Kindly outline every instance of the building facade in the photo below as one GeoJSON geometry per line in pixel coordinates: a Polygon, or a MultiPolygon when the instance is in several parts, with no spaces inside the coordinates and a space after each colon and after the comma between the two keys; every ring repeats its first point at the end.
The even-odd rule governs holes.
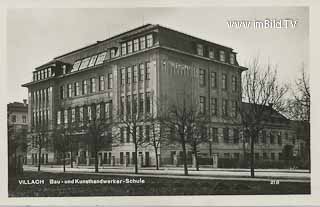
{"type": "Polygon", "coordinates": [[[26,98],[23,102],[15,102],[7,104],[7,108],[8,138],[8,160],[9,166],[16,165],[17,163],[15,162],[26,162],[26,153],[24,149],[24,141],[26,138],[27,134],[28,122],[29,124],[28,117],[28,106],[26,98]]]}
{"type": "MultiPolygon", "coordinates": [[[[159,99],[174,100],[182,94],[188,94],[189,99],[196,103],[202,113],[210,114],[211,125],[208,134],[211,138],[210,144],[201,144],[200,149],[200,157],[210,157],[214,153],[220,158],[232,158],[239,159],[243,156],[246,146],[241,130],[238,109],[241,104],[241,74],[247,69],[238,64],[236,52],[231,48],[201,39],[158,25],[148,24],[85,47],[60,56],[47,63],[36,68],[33,73],[33,80],[23,85],[28,88],[28,97],[29,101],[28,112],[30,119],[29,129],[31,140],[37,140],[39,130],[45,128],[49,137],[53,130],[59,126],[75,123],[82,123],[95,117],[106,118],[117,115],[119,111],[125,114],[147,114],[158,110],[154,101],[159,99]]],[[[285,125],[271,125],[268,130],[262,133],[262,141],[257,143],[257,159],[267,159],[278,160],[281,155],[282,146],[287,142],[291,142],[293,136],[290,128],[285,125]]],[[[130,164],[134,163],[134,147],[131,136],[124,127],[120,134],[120,142],[113,141],[112,146],[106,146],[99,151],[99,158],[102,164],[112,164],[117,165],[130,164]]],[[[28,151],[28,164],[34,164],[40,158],[43,164],[56,162],[57,156],[52,146],[43,146],[41,157],[38,156],[38,149],[33,143],[28,151]]],[[[181,150],[175,145],[160,148],[159,156],[163,164],[172,165],[177,164],[181,150]]],[[[80,144],[75,153],[77,164],[90,164],[92,155],[88,146],[80,144]]],[[[142,159],[142,166],[154,166],[156,156],[151,146],[139,149],[142,159]]],[[[146,136],[151,132],[147,124],[142,124],[138,131],[146,136]]],[[[191,156],[192,152],[188,146],[188,155],[191,156]]]]}

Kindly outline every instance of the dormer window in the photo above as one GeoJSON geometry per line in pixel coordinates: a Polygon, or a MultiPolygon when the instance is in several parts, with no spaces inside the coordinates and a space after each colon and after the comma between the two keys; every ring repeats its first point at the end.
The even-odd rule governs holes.
{"type": "Polygon", "coordinates": [[[230,53],[230,64],[235,64],[235,55],[232,53],[230,53]]]}
{"type": "Polygon", "coordinates": [[[152,47],[153,45],[153,36],[154,35],[150,34],[148,35],[147,36],[147,47],[152,47]]]}
{"type": "Polygon", "coordinates": [[[81,70],[87,67],[88,67],[89,61],[90,61],[90,57],[83,59],[80,66],[79,70],[81,70]]]}
{"type": "Polygon", "coordinates": [[[197,44],[197,55],[203,56],[203,45],[201,44],[197,44]]]}
{"type": "Polygon", "coordinates": [[[104,53],[100,53],[97,58],[95,65],[102,64],[105,59],[107,52],[102,52],[104,53]]]}
{"type": "Polygon", "coordinates": [[[225,62],[225,52],[221,50],[220,51],[219,53],[220,61],[225,62]]]}
{"type": "Polygon", "coordinates": [[[79,67],[81,63],[81,60],[79,60],[74,63],[74,64],[71,72],[78,71],[79,67]]]}
{"type": "Polygon", "coordinates": [[[95,55],[91,57],[88,67],[90,67],[94,66],[95,63],[97,59],[97,55],[95,55]]]}
{"type": "Polygon", "coordinates": [[[66,65],[64,65],[62,66],[63,72],[63,74],[66,74],[67,73],[66,69],[66,65]]]}
{"type": "Polygon", "coordinates": [[[48,68],[48,77],[51,77],[52,73],[51,75],[51,68],[48,68]]]}
{"type": "Polygon", "coordinates": [[[132,53],[132,41],[128,41],[130,42],[127,42],[127,48],[128,46],[127,50],[128,48],[128,53],[132,53]]]}
{"type": "Polygon", "coordinates": [[[113,48],[110,50],[110,54],[111,58],[115,58],[116,56],[116,50],[117,49],[113,48]]]}
{"type": "Polygon", "coordinates": [[[215,49],[211,48],[209,50],[209,57],[210,59],[214,59],[214,50],[215,49]]]}
{"type": "Polygon", "coordinates": [[[126,43],[122,43],[121,46],[121,55],[126,55],[127,53],[127,49],[126,51],[127,47],[126,49],[126,43]]]}

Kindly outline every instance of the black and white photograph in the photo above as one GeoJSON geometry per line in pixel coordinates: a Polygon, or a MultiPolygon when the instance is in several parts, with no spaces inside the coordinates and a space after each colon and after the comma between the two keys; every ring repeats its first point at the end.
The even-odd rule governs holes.
{"type": "Polygon", "coordinates": [[[7,165],[8,177],[7,188],[9,198],[29,197],[156,196],[283,195],[311,195],[310,102],[309,37],[309,8],[305,6],[269,6],[235,7],[212,6],[208,7],[147,7],[123,8],[7,8],[6,29],[6,46],[7,68],[6,72],[7,108],[7,165]]]}

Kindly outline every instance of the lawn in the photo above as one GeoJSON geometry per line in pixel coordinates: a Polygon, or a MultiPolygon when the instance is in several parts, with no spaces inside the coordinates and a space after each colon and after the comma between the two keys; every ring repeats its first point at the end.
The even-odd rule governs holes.
{"type": "Polygon", "coordinates": [[[24,172],[24,175],[14,178],[9,178],[9,197],[43,197],[84,196],[143,196],[166,195],[240,195],[263,194],[310,194],[310,183],[299,183],[281,182],[278,184],[272,184],[266,181],[243,181],[221,180],[203,180],[168,178],[142,177],[137,176],[133,177],[111,175],[107,174],[103,175],[71,174],[40,172],[24,172]],[[44,180],[44,184],[19,184],[19,180],[23,180],[31,182],[35,179],[44,180]],[[50,179],[62,182],[59,184],[50,184],[50,179]],[[93,182],[106,182],[104,183],[89,183],[93,182]],[[142,179],[145,183],[140,183],[142,179]],[[135,182],[137,183],[127,183],[129,182],[135,182]]]}

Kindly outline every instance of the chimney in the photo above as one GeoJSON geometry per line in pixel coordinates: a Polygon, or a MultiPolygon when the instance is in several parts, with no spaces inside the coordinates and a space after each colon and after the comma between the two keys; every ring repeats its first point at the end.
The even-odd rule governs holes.
{"type": "Polygon", "coordinates": [[[27,99],[23,99],[23,103],[25,107],[27,104],[27,99]]]}

